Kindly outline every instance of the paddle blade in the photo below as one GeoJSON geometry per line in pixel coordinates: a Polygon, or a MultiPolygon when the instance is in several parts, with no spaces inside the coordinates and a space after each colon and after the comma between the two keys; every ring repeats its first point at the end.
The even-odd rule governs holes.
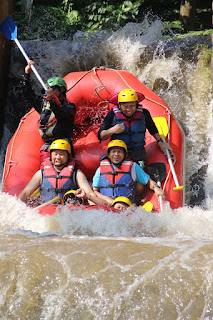
{"type": "Polygon", "coordinates": [[[145,203],[142,207],[144,209],[149,212],[151,212],[153,208],[153,204],[149,201],[145,203]]]}
{"type": "Polygon", "coordinates": [[[0,26],[0,29],[5,36],[8,40],[15,40],[17,37],[17,28],[11,16],[6,17],[0,26]]]}
{"type": "Polygon", "coordinates": [[[149,174],[151,178],[152,179],[157,182],[160,181],[160,182],[164,180],[166,176],[166,167],[165,163],[155,162],[157,163],[152,163],[148,165],[149,174]]]}
{"type": "Polygon", "coordinates": [[[165,139],[165,138],[168,134],[169,131],[167,121],[164,117],[155,117],[157,118],[153,118],[153,122],[154,121],[157,128],[160,136],[161,136],[161,138],[165,139]]]}
{"type": "Polygon", "coordinates": [[[184,186],[176,186],[178,187],[173,187],[174,192],[175,191],[179,191],[184,189],[184,186]]]}

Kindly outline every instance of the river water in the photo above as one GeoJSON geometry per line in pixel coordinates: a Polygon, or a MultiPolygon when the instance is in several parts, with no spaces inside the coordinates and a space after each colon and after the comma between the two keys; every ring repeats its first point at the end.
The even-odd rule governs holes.
{"type": "MultiPolygon", "coordinates": [[[[213,319],[213,172],[212,161],[213,157],[212,124],[212,90],[210,78],[210,64],[202,68],[202,64],[196,57],[196,46],[192,47],[186,39],[176,45],[164,35],[160,20],[145,21],[140,25],[130,24],[110,35],[104,32],[94,35],[88,35],[78,32],[72,41],[62,41],[46,43],[39,41],[22,43],[37,63],[37,69],[44,79],[56,74],[66,74],[72,71],[88,70],[101,65],[110,68],[127,70],[131,72],[166,101],[182,126],[186,135],[186,202],[185,207],[172,211],[167,202],[163,212],[156,214],[144,211],[140,208],[130,214],[124,213],[118,214],[92,210],[88,213],[81,210],[74,211],[70,214],[65,210],[52,216],[41,216],[14,197],[0,192],[0,275],[1,279],[0,298],[0,319],[28,319],[32,320],[73,319],[123,320],[156,319],[213,319]]],[[[16,122],[25,111],[25,107],[11,102],[9,97],[6,122],[2,146],[7,144],[16,127],[16,122]]],[[[25,63],[18,50],[14,46],[11,61],[10,79],[21,76],[25,63]]],[[[10,83],[9,96],[16,91],[10,83]]],[[[2,147],[1,155],[2,159],[5,151],[2,147]]]]}

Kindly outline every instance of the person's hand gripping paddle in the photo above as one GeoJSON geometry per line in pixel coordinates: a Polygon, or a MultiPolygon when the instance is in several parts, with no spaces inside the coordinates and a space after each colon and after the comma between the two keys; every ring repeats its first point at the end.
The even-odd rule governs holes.
{"type": "MultiPolygon", "coordinates": [[[[153,119],[158,130],[160,136],[163,140],[164,144],[165,143],[165,139],[169,131],[167,122],[165,118],[163,117],[155,117],[157,118],[153,118],[153,119]]],[[[176,187],[173,188],[173,190],[181,190],[185,187],[184,186],[180,186],[178,180],[173,164],[169,150],[166,150],[166,153],[170,167],[172,172],[176,187]]]]}
{"type": "MultiPolygon", "coordinates": [[[[14,40],[21,52],[25,58],[28,63],[30,60],[17,38],[17,27],[14,22],[11,16],[6,17],[0,26],[0,29],[4,35],[8,40],[14,40]]],[[[45,84],[38,73],[34,65],[31,65],[31,68],[37,78],[46,92],[47,88],[45,84]]]]}

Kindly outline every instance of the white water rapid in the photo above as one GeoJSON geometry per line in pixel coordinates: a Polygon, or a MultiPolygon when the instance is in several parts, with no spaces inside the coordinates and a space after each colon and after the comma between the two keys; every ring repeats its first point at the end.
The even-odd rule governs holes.
{"type": "MultiPolygon", "coordinates": [[[[113,320],[166,319],[213,319],[213,163],[212,114],[212,86],[210,78],[210,65],[204,68],[195,55],[201,39],[196,37],[191,42],[186,39],[176,42],[164,36],[163,26],[160,20],[146,18],[142,24],[128,24],[112,34],[103,31],[94,35],[78,32],[71,41],[62,40],[49,42],[33,41],[21,42],[25,49],[36,62],[37,69],[44,80],[56,74],[65,76],[68,72],[88,70],[101,66],[116,69],[124,69],[132,73],[148,87],[160,96],[168,104],[183,128],[186,136],[186,203],[184,207],[172,211],[167,202],[163,212],[158,214],[147,212],[139,208],[131,215],[109,213],[93,210],[89,212],[78,210],[69,215],[65,207],[62,212],[52,216],[41,216],[14,197],[0,192],[0,257],[1,297],[0,301],[1,319],[77,319],[113,320]]],[[[7,108],[7,122],[4,129],[3,146],[7,145],[9,139],[14,132],[19,119],[27,107],[18,105],[10,97],[7,108]]],[[[15,46],[12,50],[10,80],[14,77],[18,81],[24,71],[25,61],[15,46]]],[[[15,94],[14,81],[9,83],[9,96],[15,94]]],[[[36,79],[32,79],[34,86],[38,90],[36,79]]],[[[4,157],[5,147],[1,151],[1,157],[4,157]]],[[[210,39],[206,37],[205,42],[210,44],[210,39]]]]}

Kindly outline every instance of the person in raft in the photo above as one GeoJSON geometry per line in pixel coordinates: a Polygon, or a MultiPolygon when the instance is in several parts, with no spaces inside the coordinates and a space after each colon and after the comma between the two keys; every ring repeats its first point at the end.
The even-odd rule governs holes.
{"type": "Polygon", "coordinates": [[[153,180],[150,177],[137,163],[127,157],[127,147],[125,143],[121,140],[116,139],[109,142],[107,149],[107,155],[102,157],[100,162],[100,166],[97,170],[93,178],[93,189],[98,197],[102,199],[108,199],[108,197],[115,198],[120,196],[127,197],[131,202],[135,203],[140,204],[140,197],[136,199],[136,184],[148,185],[149,188],[155,192],[156,196],[161,196],[165,199],[164,192],[162,189],[158,187],[157,183],[153,180]]]}
{"type": "Polygon", "coordinates": [[[79,206],[84,204],[84,200],[83,198],[78,196],[78,194],[82,192],[82,189],[79,189],[75,190],[70,190],[65,193],[63,197],[63,205],[72,205],[79,206]]]}
{"type": "Polygon", "coordinates": [[[123,211],[129,207],[132,207],[133,205],[130,200],[126,197],[121,196],[116,198],[115,198],[111,205],[113,207],[116,209],[120,210],[118,211],[123,211]]]}
{"type": "Polygon", "coordinates": [[[52,142],[57,139],[65,139],[70,143],[72,151],[72,155],[74,158],[74,152],[72,144],[71,138],[70,138],[73,132],[75,116],[76,112],[76,107],[74,103],[71,103],[66,100],[66,95],[67,87],[66,83],[62,78],[58,77],[53,77],[47,80],[46,84],[47,88],[46,92],[42,91],[45,95],[40,97],[36,95],[31,86],[30,81],[31,65],[35,65],[34,61],[30,60],[25,68],[25,73],[22,77],[22,89],[29,102],[30,108],[34,107],[36,111],[40,114],[40,118],[38,124],[38,129],[41,136],[44,142],[40,152],[41,162],[45,159],[49,157],[49,148],[52,142]]]}
{"type": "Polygon", "coordinates": [[[101,205],[111,205],[112,199],[106,196],[105,199],[98,198],[92,190],[86,177],[81,170],[79,170],[76,166],[74,159],[71,158],[71,146],[67,141],[62,139],[58,139],[53,142],[50,147],[50,159],[44,160],[44,164],[42,168],[36,172],[30,181],[27,185],[19,195],[18,198],[24,202],[26,202],[30,196],[35,190],[39,188],[41,197],[41,202],[46,202],[58,196],[62,199],[65,193],[70,190],[76,190],[80,188],[80,191],[78,191],[78,197],[81,198],[81,192],[86,195],[86,198],[96,204],[101,205]]]}
{"type": "Polygon", "coordinates": [[[109,138],[112,140],[117,139],[124,141],[127,146],[129,158],[136,162],[145,170],[146,155],[145,148],[145,133],[147,128],[150,133],[156,139],[161,151],[165,153],[166,149],[172,151],[171,147],[168,143],[164,143],[159,134],[156,126],[148,110],[138,103],[145,99],[144,95],[131,89],[124,89],[118,94],[116,94],[109,99],[110,103],[114,104],[111,111],[106,115],[102,123],[98,132],[98,137],[100,142],[109,138]]]}

